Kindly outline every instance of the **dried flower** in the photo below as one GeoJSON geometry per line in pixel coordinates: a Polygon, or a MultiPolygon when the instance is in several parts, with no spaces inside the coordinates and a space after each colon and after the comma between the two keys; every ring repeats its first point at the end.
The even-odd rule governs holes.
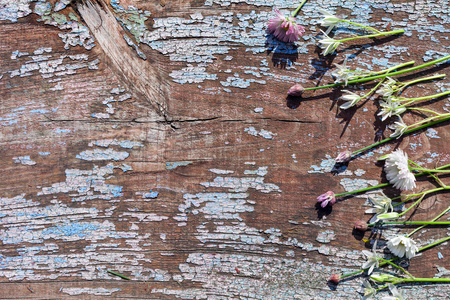
{"type": "Polygon", "coordinates": [[[403,135],[403,134],[408,128],[408,126],[404,123],[402,119],[400,118],[399,122],[396,122],[392,125],[388,127],[393,130],[394,130],[394,133],[393,133],[389,136],[394,138],[394,137],[398,138],[403,135]]]}
{"type": "Polygon", "coordinates": [[[354,229],[365,232],[368,228],[368,226],[367,222],[366,222],[362,220],[359,220],[355,223],[354,228],[354,229]]]}
{"type": "Polygon", "coordinates": [[[350,91],[346,90],[341,90],[346,93],[348,94],[342,96],[341,99],[347,102],[340,106],[340,108],[344,110],[354,106],[357,102],[361,100],[361,97],[358,95],[350,91]]]}
{"type": "Polygon", "coordinates": [[[380,300],[405,300],[406,298],[403,292],[403,291],[397,289],[394,285],[390,284],[389,283],[389,288],[392,294],[392,296],[385,296],[380,300]]]}
{"type": "Polygon", "coordinates": [[[334,274],[330,277],[329,281],[335,284],[338,284],[340,280],[341,277],[340,274],[334,274]]]}
{"type": "Polygon", "coordinates": [[[416,178],[412,173],[409,168],[407,155],[400,149],[382,158],[386,160],[384,168],[385,169],[386,177],[391,184],[395,187],[403,191],[412,190],[416,187],[415,182],[416,178]]]}
{"type": "Polygon", "coordinates": [[[415,243],[411,238],[401,235],[397,235],[397,236],[391,239],[387,242],[387,246],[392,253],[397,256],[401,258],[405,256],[409,259],[415,256],[415,253],[419,250],[415,243]]]}
{"type": "Polygon", "coordinates": [[[368,280],[365,280],[363,283],[364,288],[363,291],[363,300],[368,300],[373,298],[373,297],[377,292],[371,285],[368,280]]]}
{"type": "Polygon", "coordinates": [[[288,95],[291,96],[298,97],[302,95],[304,91],[304,87],[301,84],[297,83],[296,82],[288,91],[288,95]]]}
{"type": "Polygon", "coordinates": [[[277,39],[283,42],[289,42],[289,43],[297,41],[299,37],[303,35],[305,31],[304,27],[295,23],[297,19],[291,16],[285,18],[277,8],[274,9],[276,17],[268,21],[268,32],[272,33],[277,39]]]}
{"type": "Polygon", "coordinates": [[[334,205],[336,201],[335,194],[334,192],[330,191],[327,192],[319,196],[317,199],[318,202],[321,203],[321,207],[324,208],[329,204],[332,205],[334,205]]]}
{"type": "Polygon", "coordinates": [[[362,266],[362,269],[366,269],[369,268],[368,273],[369,276],[372,272],[374,268],[379,266],[379,262],[380,258],[376,252],[375,250],[376,248],[376,241],[373,246],[372,251],[364,250],[362,250],[362,253],[366,256],[367,260],[362,266]]]}
{"type": "Polygon", "coordinates": [[[340,20],[339,18],[332,14],[327,11],[323,10],[324,9],[319,9],[319,12],[323,14],[324,16],[324,18],[318,22],[320,23],[320,26],[324,27],[328,27],[327,31],[326,29],[326,34],[329,34],[334,27],[340,20]]]}
{"type": "Polygon", "coordinates": [[[350,161],[350,160],[352,157],[352,152],[348,151],[350,150],[346,150],[338,154],[335,160],[336,163],[344,163],[350,161]]]}
{"type": "Polygon", "coordinates": [[[334,39],[329,37],[325,32],[321,31],[325,36],[326,37],[321,40],[318,42],[322,45],[319,45],[321,49],[323,49],[322,53],[320,53],[324,56],[334,52],[340,44],[340,42],[334,39]]]}

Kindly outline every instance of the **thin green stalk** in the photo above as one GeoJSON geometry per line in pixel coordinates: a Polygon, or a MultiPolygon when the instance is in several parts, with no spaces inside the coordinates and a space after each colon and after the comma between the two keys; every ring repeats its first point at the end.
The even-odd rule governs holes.
{"type": "MultiPolygon", "coordinates": [[[[420,111],[426,112],[434,114],[438,116],[441,116],[441,114],[431,110],[427,109],[420,108],[414,107],[406,107],[406,109],[420,111]]],[[[415,101],[411,101],[411,102],[404,105],[398,107],[404,107],[409,104],[414,102],[415,101]]]]}
{"type": "MultiPolygon", "coordinates": [[[[450,210],[450,207],[449,207],[440,214],[431,220],[431,222],[432,222],[440,218],[441,217],[450,210]]],[[[419,227],[414,230],[408,234],[408,237],[412,236],[414,233],[420,230],[429,224],[425,224],[427,225],[423,224],[425,225],[419,227]]]]}
{"type": "MultiPolygon", "coordinates": [[[[446,116],[446,117],[417,127],[406,130],[402,135],[406,135],[415,131],[432,126],[439,123],[449,120],[450,120],[450,114],[448,114],[449,116],[444,115],[440,115],[439,117],[446,116]]],[[[397,139],[397,137],[390,137],[373,144],[358,150],[352,152],[352,156],[358,154],[367,150],[375,147],[390,141],[393,140],[397,139]]],[[[414,126],[424,122],[420,122],[407,127],[409,127],[414,126]]],[[[436,118],[439,116],[435,116],[437,117],[427,118],[430,119],[436,118]]]]}
{"type": "MultiPolygon", "coordinates": [[[[443,222],[439,222],[421,221],[394,221],[392,222],[383,222],[382,225],[450,225],[450,222],[445,221],[443,222]]],[[[378,224],[376,223],[370,223],[372,224],[368,224],[368,226],[373,226],[378,224]]]]}
{"type": "Polygon", "coordinates": [[[377,33],[381,33],[380,31],[374,28],[367,26],[365,26],[361,24],[352,22],[344,19],[340,19],[339,21],[343,22],[357,26],[373,31],[377,33]]]}
{"type": "Polygon", "coordinates": [[[412,275],[402,267],[397,265],[393,263],[389,260],[386,260],[382,258],[379,258],[379,261],[384,262],[388,264],[393,266],[393,267],[397,268],[402,271],[406,274],[411,278],[416,278],[412,275]]]}
{"type": "Polygon", "coordinates": [[[439,75],[434,75],[429,77],[421,78],[407,82],[403,83],[402,89],[403,88],[410,85],[420,82],[428,80],[430,80],[442,78],[446,76],[445,74],[437,74],[439,75]]]}
{"type": "MultiPolygon", "coordinates": [[[[450,236],[449,236],[435,242],[429,244],[423,247],[419,248],[418,252],[422,252],[439,244],[444,242],[448,240],[450,240],[450,236]]],[[[369,269],[370,268],[365,268],[367,269],[363,269],[345,274],[341,275],[341,279],[352,276],[358,275],[369,269]]],[[[387,261],[389,261],[390,262],[399,259],[398,257],[395,257],[387,261]]],[[[387,264],[387,262],[381,262],[379,265],[379,267],[383,266],[387,264]]]]}
{"type": "MultiPolygon", "coordinates": [[[[347,86],[349,84],[360,83],[369,81],[381,78],[384,78],[388,76],[394,76],[414,71],[433,65],[450,59],[450,55],[445,56],[445,57],[429,62],[413,67],[402,70],[397,71],[389,74],[383,74],[352,80],[347,82],[347,86]]],[[[335,87],[343,85],[346,83],[342,82],[338,83],[315,87],[306,88],[304,89],[305,91],[312,90],[335,87]]]]}
{"type": "Polygon", "coordinates": [[[354,191],[344,192],[346,193],[335,194],[335,197],[339,197],[341,196],[353,194],[360,193],[371,190],[383,187],[390,185],[390,183],[383,183],[378,185],[369,187],[354,191]]]}
{"type": "Polygon", "coordinates": [[[422,101],[423,100],[427,100],[435,98],[437,98],[450,94],[450,91],[445,91],[447,92],[444,92],[427,96],[415,98],[397,98],[401,101],[408,101],[408,102],[398,107],[404,107],[414,102],[422,101]]]}
{"type": "Polygon", "coordinates": [[[400,30],[396,30],[385,32],[383,32],[375,34],[359,36],[342,39],[340,40],[336,40],[336,42],[340,42],[341,43],[347,41],[348,41],[365,38],[371,38],[380,36],[391,35],[397,34],[404,33],[404,30],[402,29],[400,30]]]}
{"type": "Polygon", "coordinates": [[[130,280],[131,279],[119,273],[109,270],[106,270],[108,271],[106,272],[119,277],[126,280],[130,280]]]}
{"type": "Polygon", "coordinates": [[[303,2],[298,6],[300,7],[296,7],[298,8],[293,12],[292,17],[296,17],[296,16],[302,7],[307,1],[308,0],[303,0],[303,2]]]}
{"type": "Polygon", "coordinates": [[[386,70],[378,71],[370,74],[373,76],[373,75],[377,75],[391,72],[392,71],[403,68],[410,65],[414,65],[415,63],[415,61],[411,61],[401,64],[395,66],[387,69],[386,70]]]}
{"type": "Polygon", "coordinates": [[[404,278],[406,279],[401,279],[401,281],[397,283],[411,282],[450,282],[450,278],[416,278],[412,279],[404,278]]]}

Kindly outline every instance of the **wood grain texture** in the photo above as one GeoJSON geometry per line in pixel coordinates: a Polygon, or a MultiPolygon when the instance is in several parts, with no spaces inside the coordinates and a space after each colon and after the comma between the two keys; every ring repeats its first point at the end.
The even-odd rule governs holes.
{"type": "MultiPolygon", "coordinates": [[[[344,173],[330,174],[336,155],[345,148],[356,150],[389,135],[388,122],[378,122],[376,101],[371,99],[350,112],[339,111],[339,89],[308,92],[302,100],[285,98],[287,89],[297,81],[309,87],[333,82],[330,73],[347,55],[349,67],[377,70],[413,59],[418,64],[449,53],[448,1],[308,1],[298,17],[308,32],[295,47],[279,43],[264,32],[274,6],[287,13],[297,4],[290,1],[152,0],[30,2],[25,0],[0,5],[0,206],[0,299],[358,299],[363,278],[356,278],[331,288],[327,283],[330,274],[358,270],[365,259],[361,252],[369,246],[351,231],[356,219],[371,219],[364,212],[368,203],[363,196],[338,203],[329,210],[316,210],[316,197],[329,189],[336,192],[386,181],[376,158],[397,148],[405,150],[411,159],[429,167],[449,163],[448,123],[400,139],[352,161],[344,173]],[[323,58],[316,47],[320,7],[377,28],[405,28],[406,35],[350,43],[340,47],[335,55],[323,58]],[[107,273],[108,269],[130,277],[129,281],[107,273]]],[[[448,276],[450,249],[445,243],[410,261],[409,272],[420,277],[448,276]]],[[[450,68],[445,64],[399,79],[406,80],[437,72],[447,74],[445,79],[413,86],[404,92],[406,98],[449,89],[450,68]]],[[[449,194],[442,193],[427,197],[411,217],[417,220],[429,220],[449,206],[449,194]]],[[[449,285],[402,286],[409,299],[448,299],[449,285]]],[[[415,236],[421,245],[447,235],[449,228],[429,228],[415,236]]],[[[449,98],[426,103],[442,113],[449,110],[449,98]]],[[[424,178],[418,182],[418,191],[434,185],[424,178]]],[[[406,114],[404,121],[411,123],[422,118],[416,114],[406,114]]],[[[360,33],[342,26],[337,35],[360,33]]],[[[392,229],[384,231],[383,238],[397,232],[392,229]]],[[[394,196],[398,191],[386,188],[387,195],[394,196]]]]}

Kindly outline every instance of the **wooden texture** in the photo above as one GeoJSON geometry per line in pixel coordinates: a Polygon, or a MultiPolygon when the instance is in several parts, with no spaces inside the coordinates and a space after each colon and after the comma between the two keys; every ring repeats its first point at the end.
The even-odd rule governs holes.
{"type": "MultiPolygon", "coordinates": [[[[332,83],[331,71],[348,56],[349,67],[376,70],[415,59],[418,64],[446,55],[450,50],[449,0],[424,1],[308,1],[297,18],[307,28],[305,36],[295,46],[282,44],[265,34],[266,21],[272,17],[273,6],[292,13],[297,1],[147,0],[13,1],[0,1],[0,299],[357,299],[363,278],[352,279],[334,287],[326,283],[331,274],[358,270],[364,261],[365,240],[351,232],[355,220],[371,218],[363,213],[368,203],[364,196],[337,203],[331,209],[317,210],[316,197],[329,190],[338,192],[386,181],[376,158],[397,148],[405,150],[411,159],[429,167],[449,163],[449,123],[399,139],[351,162],[344,173],[332,174],[333,158],[344,149],[356,150],[389,135],[388,122],[379,122],[375,97],[349,111],[339,111],[341,91],[328,89],[307,93],[302,100],[286,98],[286,91],[297,81],[308,87],[332,83]],[[361,23],[379,28],[406,29],[402,36],[351,42],[340,46],[336,54],[323,58],[317,45],[321,7],[361,23]],[[112,275],[109,270],[125,275],[129,280],[112,275]]],[[[444,243],[411,260],[409,271],[419,277],[449,276],[449,246],[444,243]]],[[[405,90],[407,98],[450,89],[448,63],[400,78],[404,80],[438,72],[448,75],[442,80],[423,83],[405,90]]],[[[414,220],[429,220],[449,206],[449,194],[442,193],[427,197],[413,215],[414,220]]],[[[449,299],[450,285],[402,286],[409,299],[449,299]]],[[[421,245],[448,235],[448,228],[429,228],[416,237],[421,245]]],[[[449,112],[449,98],[427,102],[434,110],[449,112]]],[[[337,33],[343,36],[362,32],[342,26],[337,33]]],[[[418,191],[434,185],[428,180],[418,181],[418,191]]],[[[411,123],[422,118],[409,112],[403,119],[411,123]]],[[[395,189],[385,189],[388,195],[397,195],[395,189]]]]}

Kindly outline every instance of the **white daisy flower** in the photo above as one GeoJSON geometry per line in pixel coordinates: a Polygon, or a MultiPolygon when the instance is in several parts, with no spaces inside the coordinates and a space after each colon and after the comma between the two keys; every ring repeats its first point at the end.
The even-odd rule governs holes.
{"type": "Polygon", "coordinates": [[[350,91],[346,90],[342,90],[342,92],[348,93],[345,95],[341,96],[341,100],[348,101],[339,107],[344,110],[354,106],[357,102],[361,100],[361,97],[358,95],[350,91]]]}
{"type": "Polygon", "coordinates": [[[389,288],[392,294],[392,296],[386,296],[380,299],[383,300],[405,300],[406,298],[403,292],[403,291],[397,289],[394,285],[390,284],[389,283],[389,288]]]}
{"type": "Polygon", "coordinates": [[[398,138],[403,135],[403,134],[408,128],[408,126],[404,123],[402,119],[400,118],[399,122],[396,122],[392,125],[388,127],[393,130],[394,130],[394,133],[393,133],[389,136],[394,138],[394,137],[398,138]]]}
{"type": "Polygon", "coordinates": [[[403,191],[412,190],[416,187],[415,181],[416,179],[415,177],[409,169],[408,160],[407,154],[406,154],[400,149],[386,156],[381,159],[386,159],[384,169],[385,169],[386,177],[391,184],[395,187],[403,191]]]}
{"type": "Polygon", "coordinates": [[[324,9],[319,9],[319,12],[323,14],[324,16],[324,18],[318,22],[320,23],[320,26],[324,27],[328,27],[327,31],[326,29],[326,34],[329,34],[334,27],[340,20],[339,18],[332,14],[327,11],[323,10],[324,9]]]}
{"type": "Polygon", "coordinates": [[[397,235],[397,236],[391,239],[387,242],[387,246],[392,253],[397,256],[401,258],[405,256],[409,259],[415,256],[416,252],[419,250],[416,244],[412,239],[402,235],[397,235]]]}
{"type": "Polygon", "coordinates": [[[325,32],[321,31],[325,36],[326,37],[319,41],[320,45],[318,46],[323,49],[322,53],[320,53],[324,56],[325,56],[334,52],[340,44],[340,42],[328,36],[325,32]]]}

